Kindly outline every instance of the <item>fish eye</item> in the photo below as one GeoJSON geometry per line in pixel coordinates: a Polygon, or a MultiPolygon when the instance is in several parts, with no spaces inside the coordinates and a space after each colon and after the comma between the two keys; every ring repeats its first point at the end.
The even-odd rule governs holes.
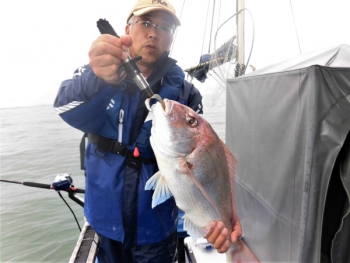
{"type": "Polygon", "coordinates": [[[198,125],[198,122],[196,118],[191,116],[187,116],[187,119],[186,117],[188,124],[189,122],[190,126],[195,127],[198,125]]]}

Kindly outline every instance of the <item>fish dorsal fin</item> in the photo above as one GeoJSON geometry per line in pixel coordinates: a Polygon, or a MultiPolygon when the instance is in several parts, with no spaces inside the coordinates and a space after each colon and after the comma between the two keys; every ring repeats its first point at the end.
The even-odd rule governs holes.
{"type": "MultiPolygon", "coordinates": [[[[235,184],[235,177],[237,162],[235,158],[226,145],[223,142],[223,145],[228,166],[230,180],[231,190],[231,200],[234,221],[235,221],[237,216],[235,200],[234,186],[235,184]]],[[[232,222],[233,224],[235,223],[233,222],[232,222]]]]}
{"type": "Polygon", "coordinates": [[[195,225],[186,215],[183,216],[184,222],[184,230],[186,230],[189,235],[194,238],[197,238],[205,236],[206,233],[205,233],[204,229],[201,228],[195,225]]]}
{"type": "Polygon", "coordinates": [[[152,197],[152,208],[164,202],[168,199],[172,197],[172,195],[168,187],[164,178],[161,174],[159,170],[158,172],[151,177],[146,183],[145,188],[145,190],[155,190],[152,197]]]}
{"type": "Polygon", "coordinates": [[[237,162],[235,158],[226,145],[223,143],[224,150],[226,158],[228,165],[229,172],[230,176],[230,180],[234,182],[234,179],[236,170],[237,162]]]}

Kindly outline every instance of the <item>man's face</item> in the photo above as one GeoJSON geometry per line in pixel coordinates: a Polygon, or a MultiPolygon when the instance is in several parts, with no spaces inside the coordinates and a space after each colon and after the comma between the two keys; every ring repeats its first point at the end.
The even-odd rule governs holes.
{"type": "MultiPolygon", "coordinates": [[[[159,32],[158,32],[157,28],[150,29],[143,26],[139,23],[135,23],[126,26],[126,34],[131,35],[133,40],[133,44],[129,49],[131,57],[142,56],[142,60],[138,62],[147,67],[153,67],[162,54],[166,51],[170,52],[170,47],[173,39],[173,35],[167,36],[159,32]]],[[[162,11],[155,11],[138,17],[134,17],[132,22],[141,21],[149,21],[154,24],[161,26],[172,28],[174,29],[175,25],[173,20],[171,16],[167,13],[162,11]]]]}

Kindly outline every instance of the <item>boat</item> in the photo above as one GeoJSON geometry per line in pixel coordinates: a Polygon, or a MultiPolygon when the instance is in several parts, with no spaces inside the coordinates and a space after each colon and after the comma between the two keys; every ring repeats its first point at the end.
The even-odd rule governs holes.
{"type": "Polygon", "coordinates": [[[85,223],[80,234],[75,248],[74,248],[73,252],[69,261],[69,263],[78,263],[95,262],[98,247],[99,239],[97,234],[89,224],[90,223],[86,222],[85,223]]]}

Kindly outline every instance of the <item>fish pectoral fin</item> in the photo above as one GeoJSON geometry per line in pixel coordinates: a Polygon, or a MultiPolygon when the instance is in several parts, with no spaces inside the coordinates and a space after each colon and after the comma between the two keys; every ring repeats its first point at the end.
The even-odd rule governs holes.
{"type": "Polygon", "coordinates": [[[162,176],[159,170],[158,172],[154,174],[151,178],[149,178],[145,185],[145,190],[153,190],[155,189],[157,185],[159,180],[162,176]]]}
{"type": "Polygon", "coordinates": [[[186,161],[186,158],[179,158],[176,168],[177,172],[181,173],[180,174],[192,176],[193,174],[192,170],[193,168],[193,164],[190,164],[192,163],[186,161]]]}
{"type": "Polygon", "coordinates": [[[206,234],[204,229],[200,227],[199,227],[192,222],[185,214],[183,217],[184,221],[184,225],[183,227],[191,237],[196,238],[204,237],[206,234]]]}
{"type": "Polygon", "coordinates": [[[152,208],[164,202],[168,199],[172,197],[172,194],[167,185],[166,181],[164,177],[159,174],[161,173],[158,172],[148,180],[146,184],[145,189],[148,187],[151,187],[151,189],[155,189],[155,190],[152,197],[152,208]],[[157,181],[154,183],[150,182],[147,186],[148,182],[155,176],[159,177],[154,179],[157,181]]]}

